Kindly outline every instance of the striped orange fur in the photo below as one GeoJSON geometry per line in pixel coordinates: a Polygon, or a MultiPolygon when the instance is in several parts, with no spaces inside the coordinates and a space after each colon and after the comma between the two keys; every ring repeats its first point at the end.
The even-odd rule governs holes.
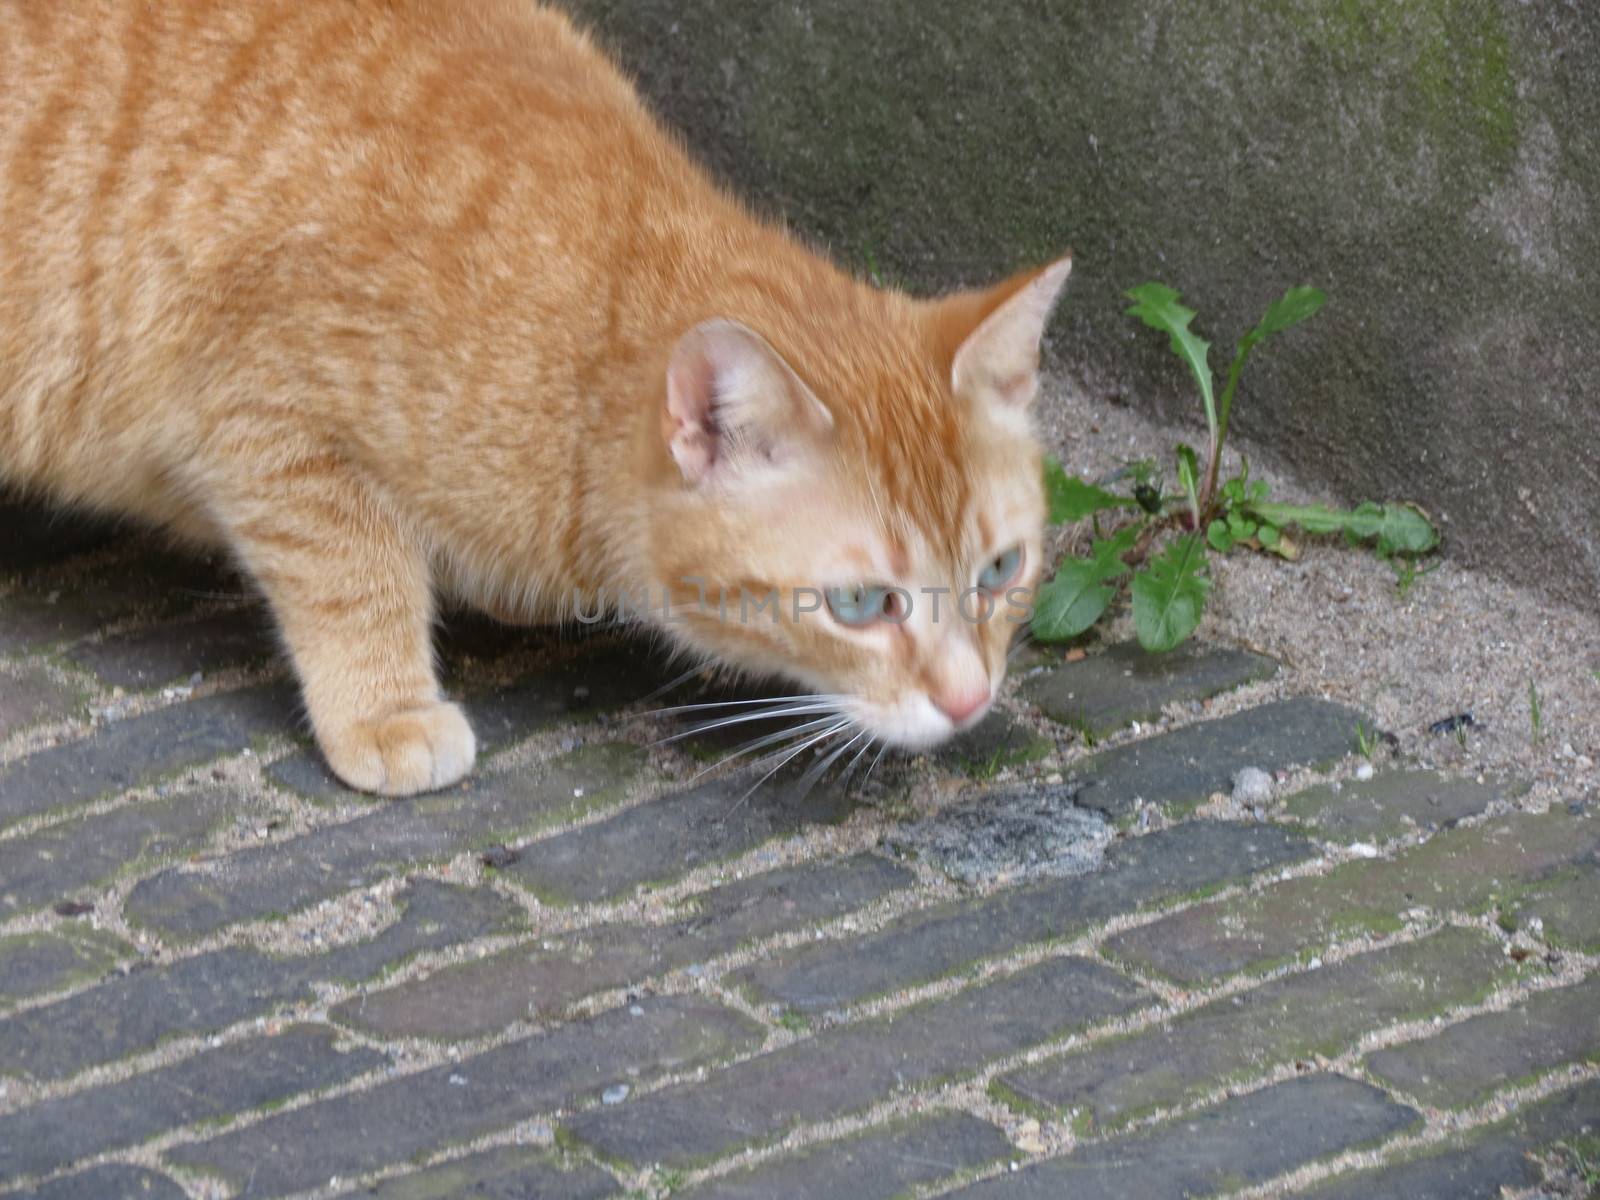
{"type": "Polygon", "coordinates": [[[566,17],[531,0],[0,0],[0,481],[74,504],[155,521],[190,539],[228,547],[270,602],[329,764],[351,786],[396,795],[447,785],[471,769],[475,743],[463,713],[440,694],[429,635],[441,595],[532,623],[645,588],[681,602],[663,628],[690,652],[840,696],[848,716],[885,741],[923,746],[978,718],[1002,675],[1013,623],[928,617],[851,628],[823,611],[794,617],[787,602],[804,589],[874,583],[962,590],[1011,545],[1024,547],[1014,586],[1027,593],[1037,578],[1042,510],[1037,449],[1027,421],[1043,325],[1067,272],[1066,261],[987,291],[930,303],[857,281],[720,190],[646,111],[629,83],[566,17]],[[685,604],[689,578],[699,590],[776,589],[783,614],[744,622],[685,604]]]}

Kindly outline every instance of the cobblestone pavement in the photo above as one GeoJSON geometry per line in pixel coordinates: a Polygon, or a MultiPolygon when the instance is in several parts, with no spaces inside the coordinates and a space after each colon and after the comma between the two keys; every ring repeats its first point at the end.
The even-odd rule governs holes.
{"type": "Polygon", "coordinates": [[[1269,659],[1213,644],[1155,661],[1118,646],[1024,657],[1004,710],[954,747],[803,793],[797,772],[746,797],[747,779],[706,768],[738,738],[660,739],[683,727],[644,712],[663,671],[635,642],[449,624],[440,651],[487,751],[471,783],[439,796],[383,803],[343,791],[321,769],[258,611],[227,572],[87,527],[0,510],[0,1193],[105,1200],[127,1197],[850,1197],[1501,1196],[1501,1188],[1581,1196],[1600,1151],[1600,819],[1580,800],[1529,806],[1519,780],[1447,776],[1381,757],[1377,773],[1356,753],[1361,711],[1286,688],[1269,659]]]}

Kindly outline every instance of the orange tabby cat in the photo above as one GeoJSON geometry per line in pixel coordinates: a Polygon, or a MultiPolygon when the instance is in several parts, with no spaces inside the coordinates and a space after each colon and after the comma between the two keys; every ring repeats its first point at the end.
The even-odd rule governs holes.
{"type": "Polygon", "coordinates": [[[1043,499],[1029,416],[1042,329],[1070,267],[1067,260],[985,292],[930,303],[859,283],[725,195],[648,114],[626,79],[561,15],[530,0],[0,0],[0,481],[83,506],[149,519],[231,551],[269,599],[327,761],[351,787],[397,795],[441,787],[469,772],[476,743],[462,711],[440,694],[429,638],[440,594],[529,622],[559,619],[623,595],[666,597],[646,610],[684,648],[734,667],[787,674],[865,738],[911,747],[933,744],[987,711],[1016,625],[1000,603],[956,606],[961,593],[1025,600],[1038,577],[1043,499]]]}

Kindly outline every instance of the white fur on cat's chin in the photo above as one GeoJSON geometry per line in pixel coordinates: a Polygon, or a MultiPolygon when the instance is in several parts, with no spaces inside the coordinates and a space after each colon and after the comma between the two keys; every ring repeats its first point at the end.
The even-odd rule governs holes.
{"type": "Polygon", "coordinates": [[[991,700],[965,721],[958,725],[936,707],[927,695],[913,692],[889,708],[858,700],[843,706],[845,713],[872,736],[888,743],[895,748],[915,753],[932,749],[956,734],[977,725],[986,717],[993,704],[991,687],[991,700]]]}

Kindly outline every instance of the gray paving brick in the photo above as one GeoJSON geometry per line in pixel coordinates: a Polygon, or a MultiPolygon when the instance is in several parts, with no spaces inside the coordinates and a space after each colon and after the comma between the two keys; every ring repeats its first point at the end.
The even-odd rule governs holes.
{"type": "Polygon", "coordinates": [[[400,895],[403,911],[397,921],[371,940],[303,958],[279,959],[249,948],[230,947],[121,976],[61,1000],[0,1019],[0,1074],[25,1074],[41,1080],[66,1079],[90,1067],[147,1051],[178,1036],[204,1035],[313,997],[310,982],[317,979],[362,980],[419,952],[510,929],[518,911],[495,894],[419,880],[400,895]]]}
{"type": "Polygon", "coordinates": [[[1426,770],[1385,771],[1368,781],[1347,780],[1342,783],[1312,786],[1287,799],[1284,811],[1307,822],[1325,837],[1344,842],[1387,840],[1417,829],[1429,833],[1455,825],[1461,819],[1481,813],[1495,800],[1508,798],[1523,790],[1520,785],[1451,778],[1426,770]]]}
{"type": "Polygon", "coordinates": [[[167,1152],[169,1162],[251,1183],[252,1197],[273,1197],[321,1186],[334,1176],[345,1179],[502,1130],[541,1113],[597,1100],[606,1088],[623,1083],[638,1087],[665,1073],[711,1063],[760,1044],[761,1029],[742,1015],[709,1002],[683,996],[650,1000],[499,1047],[480,1055],[273,1116],[239,1131],[167,1152]]]}
{"type": "Polygon", "coordinates": [[[846,1115],[903,1091],[974,1071],[990,1060],[1056,1039],[1152,1001],[1140,987],[1101,966],[1083,959],[1052,959],[1005,978],[886,1017],[827,1030],[813,1038],[727,1068],[707,1080],[653,1093],[633,1105],[582,1112],[566,1124],[572,1135],[605,1157],[638,1165],[686,1166],[706,1161],[743,1146],[772,1140],[799,1125],[846,1115]]]}
{"type": "Polygon", "coordinates": [[[99,978],[132,952],[130,947],[111,935],[87,929],[64,933],[29,933],[0,938],[0,1013],[19,1001],[59,991],[99,978]]]}
{"type": "Polygon", "coordinates": [[[1391,859],[1352,860],[1326,874],[1287,881],[1253,894],[1196,906],[1107,940],[1110,955],[1190,986],[1245,969],[1265,969],[1339,939],[1400,929],[1403,913],[1415,908],[1479,912],[1525,895],[1529,888],[1595,853],[1600,844],[1600,820],[1556,807],[1546,814],[1515,813],[1474,826],[1445,831],[1391,859]]]}
{"type": "Polygon", "coordinates": [[[1600,854],[1592,853],[1586,859],[1531,886],[1521,895],[1501,904],[1501,917],[1518,927],[1536,931],[1553,945],[1586,953],[1600,953],[1600,854]]]}
{"type": "Polygon", "coordinates": [[[987,779],[1002,769],[1026,765],[1050,754],[1056,748],[1053,742],[1005,713],[993,712],[975,728],[950,740],[937,753],[938,761],[980,779],[987,779]]]}
{"type": "Polygon", "coordinates": [[[264,806],[243,800],[234,790],[214,786],[129,805],[103,813],[72,818],[23,837],[0,842],[0,911],[19,913],[43,906],[88,888],[100,887],[124,872],[186,857],[205,848],[219,831],[253,808],[260,811],[264,806]]]}
{"type": "Polygon", "coordinates": [[[130,922],[176,938],[203,936],[230,924],[298,910],[346,890],[469,850],[494,845],[617,802],[646,770],[645,752],[626,744],[606,743],[581,748],[550,763],[507,774],[483,773],[446,792],[376,805],[365,815],[277,843],[240,850],[209,865],[207,871],[169,870],[135,886],[124,907],[130,922]]]}
{"type": "Polygon", "coordinates": [[[1167,704],[1201,701],[1243,685],[1272,677],[1278,668],[1273,660],[1245,651],[1190,642],[1167,654],[1151,654],[1134,642],[1123,642],[1074,663],[1067,663],[1027,678],[1020,693],[1053,719],[1100,739],[1132,723],[1156,718],[1167,704]]]}
{"type": "Polygon", "coordinates": [[[1349,958],[1333,966],[1275,979],[1255,989],[1191,1011],[1163,1026],[1096,1045],[1003,1075],[1000,1084],[1029,1105],[1074,1112],[1102,1126],[1115,1126],[1155,1108],[1186,1101],[1228,1084],[1247,1080],[1283,1063],[1334,1056],[1359,1041],[1363,1033],[1393,1023],[1420,1019],[1481,999],[1513,972],[1499,944],[1484,934],[1452,928],[1428,939],[1349,958]]]}
{"type": "Polygon", "coordinates": [[[896,852],[930,862],[950,877],[965,883],[1015,882],[1034,877],[1079,875],[1097,868],[1115,832],[1100,813],[1074,805],[1075,786],[1032,783],[976,790],[969,798],[947,806],[923,821],[891,830],[886,840],[896,852]]]}
{"type": "Polygon", "coordinates": [[[0,1117],[0,1158],[7,1171],[20,1175],[48,1174],[113,1149],[134,1145],[171,1130],[248,1111],[286,1099],[335,1086],[388,1063],[388,1056],[362,1047],[342,1053],[335,1049],[332,1029],[297,1025],[276,1036],[260,1037],[205,1052],[177,1064],[0,1117]]]}
{"type": "Polygon", "coordinates": [[[35,752],[0,770],[0,828],[26,817],[46,813],[149,782],[248,748],[255,740],[291,727],[296,704],[287,688],[272,687],[222,694],[110,723],[81,740],[35,752]]]}
{"type": "Polygon", "coordinates": [[[1529,1154],[1564,1139],[1600,1134],[1600,1083],[1590,1082],[1546,1099],[1504,1121],[1376,1169],[1340,1175],[1326,1185],[1301,1193],[1312,1200],[1368,1200],[1372,1197],[1392,1197],[1407,1200],[1501,1200],[1504,1195],[1541,1185],[1544,1173],[1529,1154]]]}
{"type": "Polygon", "coordinates": [[[1374,1076],[1424,1103],[1443,1108],[1459,1108],[1477,1104],[1496,1091],[1572,1061],[1600,1062],[1600,977],[1580,984],[1540,993],[1503,1012],[1485,1014],[1451,1026],[1434,1037],[1372,1052],[1364,1062],[1374,1076]]]}
{"type": "Polygon", "coordinates": [[[550,903],[590,903],[626,895],[642,884],[671,881],[697,868],[730,859],[769,840],[792,834],[813,825],[842,822],[854,806],[841,789],[826,781],[804,794],[793,780],[772,781],[745,796],[753,781],[740,774],[667,794],[616,816],[528,846],[505,875],[550,903]]]}
{"type": "Polygon", "coordinates": [[[254,607],[179,624],[169,623],[75,646],[66,656],[69,661],[94,673],[102,682],[136,692],[187,681],[196,672],[206,675],[228,668],[270,662],[280,654],[266,609],[254,607]]]}
{"type": "Polygon", "coordinates": [[[1001,1129],[961,1112],[945,1112],[934,1116],[878,1128],[852,1138],[830,1142],[744,1172],[726,1175],[684,1194],[692,1200],[792,1200],[796,1197],[848,1197],[852,1200],[894,1200],[920,1186],[935,1183],[1013,1156],[1016,1152],[1001,1129]]]}
{"type": "Polygon", "coordinates": [[[1234,774],[1248,766],[1271,772],[1294,766],[1326,766],[1353,752],[1355,729],[1364,718],[1355,710],[1320,699],[1298,698],[1270,703],[1220,719],[1201,722],[1101,752],[1078,763],[1071,776],[1084,784],[1076,801],[1117,818],[1129,814],[1139,801],[1180,810],[1203,801],[1210,793],[1229,790],[1234,774]]]}
{"type": "Polygon", "coordinates": [[[94,1167],[84,1172],[39,1185],[28,1193],[33,1200],[187,1200],[187,1193],[170,1178],[139,1167],[113,1164],[94,1167]]]}
{"type": "Polygon", "coordinates": [[[390,1037],[468,1038],[489,1034],[517,1020],[553,1016],[578,999],[726,953],[745,941],[835,917],[914,882],[913,874],[874,856],[860,855],[835,863],[784,869],[727,884],[695,897],[693,915],[659,926],[611,925],[587,929],[571,936],[513,949],[348,1001],[333,1011],[335,1019],[390,1037]]]}
{"type": "Polygon", "coordinates": [[[949,1193],[964,1200],[1123,1200],[1187,1200],[1237,1191],[1266,1181],[1302,1165],[1385,1138],[1416,1125],[1420,1118],[1414,1110],[1391,1102],[1379,1090],[1334,1074],[1293,1079],[1121,1138],[1090,1144],[1072,1153],[949,1193]]]}
{"type": "Polygon", "coordinates": [[[35,663],[0,669],[0,740],[48,721],[56,721],[84,714],[85,698],[79,689],[61,682],[41,665],[35,663]]]}
{"type": "Polygon", "coordinates": [[[375,1200],[455,1200],[463,1195],[488,1200],[598,1200],[621,1195],[622,1189],[608,1173],[590,1164],[564,1164],[558,1154],[537,1148],[510,1146],[464,1157],[411,1175],[392,1178],[360,1193],[375,1200]]]}
{"type": "Polygon", "coordinates": [[[1111,917],[1198,893],[1312,856],[1316,849],[1301,836],[1273,826],[1194,822],[1140,838],[1113,842],[1098,872],[993,894],[980,900],[954,902],[911,914],[870,935],[783,952],[732,977],[757,997],[809,1013],[838,1008],[906,986],[947,975],[980,960],[1002,955],[1028,943],[1070,938],[1111,917]]]}

